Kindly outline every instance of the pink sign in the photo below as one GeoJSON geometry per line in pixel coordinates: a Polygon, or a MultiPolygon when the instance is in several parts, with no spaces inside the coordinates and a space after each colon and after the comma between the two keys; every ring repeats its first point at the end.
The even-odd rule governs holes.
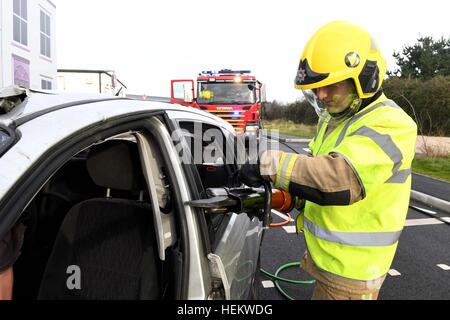
{"type": "Polygon", "coordinates": [[[14,80],[14,84],[17,85],[27,88],[31,87],[30,86],[29,69],[29,61],[25,59],[15,55],[12,56],[13,60],[13,68],[14,80]]]}

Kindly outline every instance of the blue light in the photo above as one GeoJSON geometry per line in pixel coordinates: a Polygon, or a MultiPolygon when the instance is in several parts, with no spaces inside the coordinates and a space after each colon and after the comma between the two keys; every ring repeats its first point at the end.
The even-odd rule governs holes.
{"type": "Polygon", "coordinates": [[[234,111],[233,114],[235,116],[239,116],[240,114],[240,112],[238,111],[234,111]]]}
{"type": "Polygon", "coordinates": [[[252,72],[249,70],[237,70],[223,69],[219,71],[210,71],[212,70],[204,71],[200,71],[202,72],[198,75],[212,75],[210,76],[217,75],[222,75],[243,74],[249,74],[252,72]]]}

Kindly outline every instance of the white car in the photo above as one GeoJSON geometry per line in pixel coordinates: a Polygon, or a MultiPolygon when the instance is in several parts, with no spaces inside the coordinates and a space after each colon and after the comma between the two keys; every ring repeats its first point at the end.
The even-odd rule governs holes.
{"type": "Polygon", "coordinates": [[[214,162],[184,163],[182,157],[193,158],[191,142],[202,138],[193,130],[201,123],[202,132],[212,129],[224,136],[220,145],[217,139],[200,145],[205,149],[213,144],[222,148],[235,148],[235,131],[227,122],[197,109],[155,101],[142,101],[111,97],[32,92],[15,88],[1,91],[0,100],[0,240],[18,222],[27,226],[21,255],[14,265],[14,299],[247,299],[255,297],[255,277],[259,272],[259,255],[262,236],[261,207],[248,209],[238,201],[245,198],[264,199],[260,191],[243,187],[233,179],[238,166],[236,155],[231,163],[219,158],[214,162]],[[174,132],[184,128],[182,136],[174,140],[174,132]]]}

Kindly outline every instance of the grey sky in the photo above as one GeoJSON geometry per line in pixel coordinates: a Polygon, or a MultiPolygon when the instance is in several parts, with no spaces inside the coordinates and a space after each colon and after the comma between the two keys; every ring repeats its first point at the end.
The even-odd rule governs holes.
{"type": "Polygon", "coordinates": [[[334,20],[346,20],[360,25],[368,30],[377,40],[388,62],[388,69],[394,69],[395,63],[392,54],[394,50],[399,51],[406,44],[413,44],[419,36],[431,35],[437,38],[450,35],[450,25],[448,14],[450,6],[447,1],[438,0],[416,1],[397,0],[361,1],[315,0],[311,1],[265,0],[168,0],[160,1],[138,0],[51,0],[57,5],[57,63],[59,68],[115,69],[119,78],[128,86],[128,93],[169,96],[170,79],[194,79],[201,70],[218,70],[223,68],[249,69],[263,82],[267,84],[267,100],[293,101],[302,94],[293,88],[293,80],[300,55],[307,40],[321,25],[334,20]]]}

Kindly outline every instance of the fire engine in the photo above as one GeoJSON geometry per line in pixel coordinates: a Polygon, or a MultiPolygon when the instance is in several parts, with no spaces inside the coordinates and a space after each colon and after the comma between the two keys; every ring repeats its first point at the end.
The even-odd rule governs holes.
{"type": "Polygon", "coordinates": [[[218,71],[202,71],[197,78],[196,94],[193,80],[171,80],[171,102],[177,103],[197,108],[213,114],[229,122],[234,128],[237,133],[244,133],[248,136],[258,134],[261,123],[260,116],[261,103],[265,101],[265,86],[248,70],[233,70],[225,69],[218,71]]]}

